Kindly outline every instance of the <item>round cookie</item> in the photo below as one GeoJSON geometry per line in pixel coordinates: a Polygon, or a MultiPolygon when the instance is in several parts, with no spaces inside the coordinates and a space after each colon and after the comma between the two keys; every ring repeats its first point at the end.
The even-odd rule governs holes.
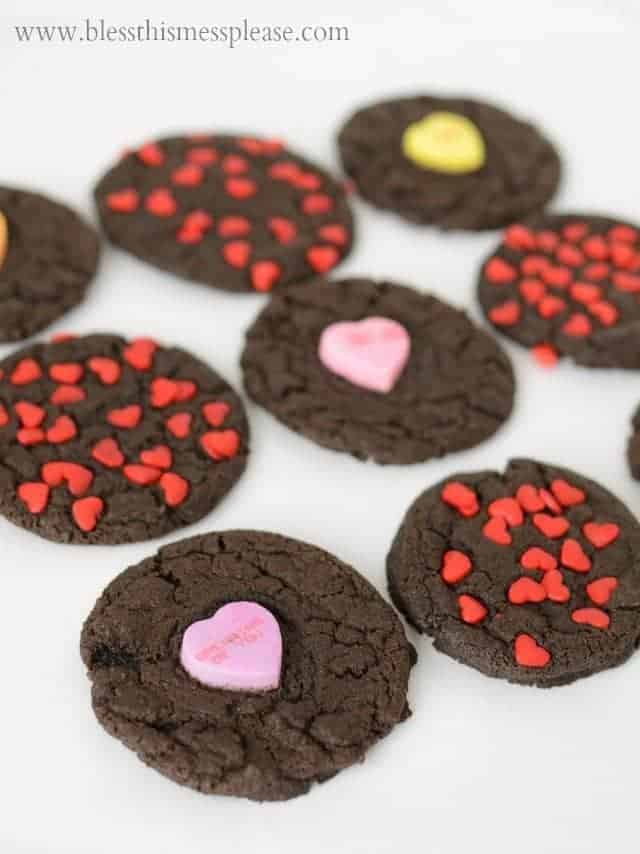
{"type": "Polygon", "coordinates": [[[307,792],[314,782],[321,782],[362,759],[370,747],[410,714],[406,698],[409,674],[416,656],[394,611],[356,570],[316,547],[275,534],[250,531],[232,531],[191,538],[162,548],[156,555],[126,570],[107,587],[84,625],[80,648],[91,679],[93,708],[100,723],[146,763],[174,781],[206,793],[245,797],[257,800],[284,800],[307,792]],[[237,677],[234,688],[214,687],[191,675],[183,666],[195,658],[212,672],[225,670],[237,677]],[[265,649],[271,666],[278,646],[274,632],[281,641],[273,689],[257,689],[252,664],[263,671],[265,649]],[[231,609],[245,610],[246,621],[227,622],[223,614],[231,609]]]}
{"type": "Polygon", "coordinates": [[[79,338],[64,336],[51,343],[37,343],[0,362],[0,513],[14,523],[53,541],[87,544],[136,542],[164,534],[203,518],[229,490],[245,469],[248,450],[248,427],[242,402],[220,375],[182,349],[163,347],[147,337],[128,341],[113,335],[91,335],[79,338]]]}
{"type": "Polygon", "coordinates": [[[453,475],[424,492],[411,506],[392,545],[387,564],[390,593],[397,606],[418,630],[433,636],[436,648],[488,675],[518,683],[546,686],[561,685],[621,663],[633,653],[640,640],[640,525],[620,501],[596,483],[566,469],[524,459],[511,461],[503,475],[493,471],[453,475]]]}
{"type": "Polygon", "coordinates": [[[446,229],[480,230],[501,227],[542,208],[554,195],[560,179],[560,160],[555,150],[536,128],[489,104],[469,99],[416,96],[377,103],[360,109],[348,120],[339,133],[338,144],[344,168],[363,197],[378,207],[391,210],[415,223],[439,226],[446,229]]]}
{"type": "Polygon", "coordinates": [[[577,363],[588,367],[640,369],[640,356],[637,341],[640,330],[640,227],[605,217],[583,214],[542,215],[508,228],[500,245],[483,264],[478,281],[478,296],[484,313],[496,329],[528,348],[541,363],[553,364],[559,356],[567,356],[577,363]]]}
{"type": "Polygon", "coordinates": [[[83,300],[88,286],[96,271],[99,254],[99,243],[97,233],[69,208],[41,195],[13,188],[0,187],[0,341],[13,341],[29,337],[49,325],[83,300]]]}
{"type": "Polygon", "coordinates": [[[269,291],[276,286],[304,280],[333,268],[351,249],[354,225],[343,188],[322,169],[284,148],[278,141],[226,135],[201,135],[163,138],[128,153],[101,179],[94,192],[105,233],[116,244],[145,261],[184,278],[231,291],[269,291]]]}
{"type": "Polygon", "coordinates": [[[433,297],[396,284],[355,278],[336,282],[320,281],[312,288],[294,287],[276,294],[250,327],[242,360],[246,392],[287,426],[323,446],[382,463],[416,463],[476,445],[495,432],[512,411],[515,378],[508,358],[491,336],[476,328],[464,313],[433,297]]]}

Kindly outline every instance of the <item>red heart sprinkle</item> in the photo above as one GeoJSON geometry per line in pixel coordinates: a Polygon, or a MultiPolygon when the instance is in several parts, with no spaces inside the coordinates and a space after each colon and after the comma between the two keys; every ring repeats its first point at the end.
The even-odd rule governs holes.
{"type": "Polygon", "coordinates": [[[204,177],[204,173],[201,167],[196,164],[188,163],[177,168],[172,172],[171,179],[174,184],[180,186],[193,187],[199,185],[202,181],[204,177]]]}
{"type": "Polygon", "coordinates": [[[60,461],[56,461],[46,463],[42,466],[41,473],[42,478],[49,486],[56,487],[66,483],[70,492],[76,497],[80,496],[88,490],[93,480],[93,473],[85,467],[76,463],[60,461]]]}
{"type": "Polygon", "coordinates": [[[526,302],[531,305],[537,304],[545,295],[546,291],[545,285],[537,279],[532,278],[528,278],[522,280],[519,286],[519,290],[521,295],[526,302]]]}
{"type": "Polygon", "coordinates": [[[231,408],[228,403],[222,401],[208,402],[202,406],[202,412],[205,419],[211,427],[220,427],[229,413],[231,408]]]}
{"type": "Polygon", "coordinates": [[[546,536],[553,539],[561,537],[569,530],[570,524],[566,518],[562,517],[554,517],[544,513],[536,513],[533,517],[533,523],[540,532],[546,536]]]}
{"type": "Polygon", "coordinates": [[[559,236],[554,232],[550,230],[543,230],[536,235],[536,247],[546,252],[551,253],[556,249],[560,241],[559,236]]]}
{"type": "Polygon", "coordinates": [[[320,189],[322,183],[319,177],[313,173],[305,172],[300,172],[292,178],[292,183],[296,188],[311,191],[320,189]]]}
{"type": "Polygon", "coordinates": [[[174,507],[179,505],[185,500],[189,493],[189,484],[184,478],[172,472],[166,472],[161,477],[159,483],[164,495],[165,503],[170,507],[174,507]]]}
{"type": "Polygon", "coordinates": [[[144,450],[140,453],[140,461],[145,465],[161,469],[170,469],[173,462],[171,450],[165,445],[158,445],[150,449],[144,450]]]}
{"type": "Polygon", "coordinates": [[[584,256],[580,250],[573,246],[564,244],[557,248],[556,253],[557,260],[562,264],[572,267],[577,267],[584,264],[584,256]]]}
{"type": "MultiPolygon", "coordinates": [[[[203,232],[211,228],[213,224],[213,219],[209,213],[201,209],[196,209],[185,215],[183,222],[183,226],[187,228],[203,232]]],[[[145,341],[150,339],[141,339],[145,341]]]]}
{"type": "Polygon", "coordinates": [[[177,204],[169,189],[165,188],[158,188],[150,192],[145,201],[145,207],[148,212],[156,216],[163,217],[172,217],[176,212],[177,208],[177,204]]]}
{"type": "Polygon", "coordinates": [[[190,380],[176,380],[175,383],[176,390],[175,395],[175,400],[178,402],[183,402],[191,399],[197,394],[197,387],[196,383],[190,380]]]}
{"type": "Polygon", "coordinates": [[[139,423],[142,417],[142,410],[141,406],[135,404],[118,409],[111,410],[106,416],[107,420],[111,425],[119,428],[130,429],[135,428],[139,423]]]}
{"type": "Polygon", "coordinates": [[[508,599],[513,604],[519,605],[529,603],[539,603],[545,600],[546,596],[546,592],[543,586],[539,583],[531,578],[526,576],[522,576],[512,583],[508,590],[508,599]]]}
{"type": "Polygon", "coordinates": [[[60,363],[52,364],[49,368],[49,375],[55,382],[62,383],[73,384],[77,383],[81,380],[85,370],[81,364],[72,362],[70,363],[60,363]]]}
{"type": "Polygon", "coordinates": [[[476,493],[469,487],[457,481],[451,481],[444,486],[441,492],[441,497],[442,501],[455,509],[464,517],[471,517],[475,515],[479,512],[479,505],[476,493]]]}
{"type": "Polygon", "coordinates": [[[106,357],[93,357],[88,360],[87,364],[90,370],[97,375],[101,382],[106,385],[112,385],[118,382],[121,374],[121,368],[118,362],[113,359],[106,357]]]}
{"type": "Polygon", "coordinates": [[[536,240],[532,231],[528,228],[520,224],[513,224],[505,230],[503,241],[508,247],[516,251],[530,251],[536,248],[536,240]]]}
{"type": "Polygon", "coordinates": [[[237,454],[240,442],[238,433],[234,430],[225,430],[223,431],[211,431],[204,434],[200,439],[200,443],[204,451],[213,459],[217,461],[232,458],[237,454]]]}
{"type": "Polygon", "coordinates": [[[601,281],[607,278],[610,273],[610,268],[608,264],[603,262],[598,262],[587,266],[583,270],[581,275],[593,281],[601,281]]]}
{"type": "Polygon", "coordinates": [[[349,237],[346,229],[344,226],[337,224],[329,224],[323,226],[318,229],[318,236],[323,240],[340,246],[344,246],[348,243],[349,237]]]}
{"type": "Polygon", "coordinates": [[[516,636],[514,644],[514,653],[516,662],[521,666],[535,668],[542,668],[549,664],[551,657],[550,653],[539,644],[534,638],[527,634],[522,633],[516,636]]]}
{"type": "Polygon", "coordinates": [[[620,225],[612,226],[608,232],[608,238],[613,241],[627,242],[634,243],[638,238],[638,232],[633,227],[621,224],[620,225]]]}
{"type": "Polygon", "coordinates": [[[531,351],[534,358],[540,365],[547,367],[551,367],[558,363],[559,357],[557,352],[551,345],[542,343],[531,348],[531,351]]]}
{"type": "Polygon", "coordinates": [[[206,146],[198,146],[190,149],[186,154],[186,160],[191,163],[203,166],[209,166],[216,162],[219,158],[217,151],[214,148],[206,146]]]}
{"type": "Polygon", "coordinates": [[[483,535],[487,538],[500,545],[508,545],[512,543],[512,538],[507,528],[505,520],[499,517],[494,517],[487,522],[482,529],[483,535]]]}
{"type": "Polygon", "coordinates": [[[633,266],[636,259],[636,253],[632,247],[622,243],[616,243],[611,246],[610,255],[614,265],[624,269],[628,269],[633,266]]]}
{"type": "Polygon", "coordinates": [[[0,427],[4,427],[8,424],[10,419],[7,411],[4,405],[0,402],[0,427]]]}
{"type": "Polygon", "coordinates": [[[340,259],[340,253],[332,246],[311,246],[306,253],[306,259],[309,265],[315,272],[324,273],[330,270],[337,264],[340,259]]]}
{"type": "Polygon", "coordinates": [[[606,259],[609,254],[609,248],[607,243],[603,237],[598,235],[594,235],[586,239],[582,244],[582,248],[586,256],[592,260],[601,261],[606,259]]]}
{"type": "Polygon", "coordinates": [[[169,432],[177,438],[186,438],[190,433],[192,417],[190,413],[176,413],[168,418],[165,423],[169,432]]]}
{"type": "Polygon", "coordinates": [[[563,603],[569,601],[571,594],[569,588],[564,584],[564,580],[561,572],[555,569],[546,572],[542,579],[541,583],[546,593],[548,599],[557,603],[563,603]]]}
{"type": "Polygon", "coordinates": [[[568,336],[580,338],[588,336],[592,330],[592,323],[586,315],[578,313],[573,313],[562,327],[562,332],[568,336]]]}
{"type": "Polygon", "coordinates": [[[262,292],[267,292],[272,289],[280,277],[281,271],[279,265],[272,261],[258,261],[252,265],[250,275],[253,288],[257,291],[262,292]]]}
{"type": "Polygon", "coordinates": [[[191,228],[187,227],[183,225],[177,232],[176,237],[177,241],[183,244],[191,245],[199,243],[203,240],[204,234],[200,229],[191,228]]]}
{"type": "Polygon", "coordinates": [[[604,327],[613,326],[617,322],[619,315],[617,308],[612,304],[606,301],[600,301],[589,304],[588,309],[591,314],[597,318],[604,327]]]}
{"type": "Polygon", "coordinates": [[[91,454],[94,459],[103,465],[109,468],[118,468],[123,465],[125,458],[116,440],[112,438],[104,438],[96,443],[92,449],[91,454]]]}
{"type": "Polygon", "coordinates": [[[553,317],[563,312],[566,308],[566,304],[564,300],[551,294],[550,296],[545,296],[538,304],[537,309],[540,316],[546,319],[553,317]]]}
{"type": "Polygon", "coordinates": [[[554,495],[564,507],[573,506],[583,503],[586,499],[586,495],[584,491],[569,484],[566,480],[560,479],[556,479],[551,484],[551,489],[554,495]]]}
{"type": "Polygon", "coordinates": [[[57,418],[52,426],[47,430],[46,437],[48,442],[55,444],[63,443],[72,440],[77,434],[77,429],[75,423],[71,417],[67,415],[62,415],[57,418]]]}
{"type": "Polygon", "coordinates": [[[546,488],[542,488],[539,490],[539,494],[544,503],[545,507],[555,514],[561,514],[562,510],[559,504],[554,497],[546,488]]]}
{"type": "Polygon", "coordinates": [[[270,217],[267,222],[268,227],[271,232],[279,243],[286,245],[295,240],[297,233],[297,229],[294,223],[290,220],[283,217],[270,217]]]}
{"type": "Polygon", "coordinates": [[[469,595],[464,594],[458,597],[458,606],[461,619],[466,623],[474,625],[480,623],[486,616],[488,612],[485,605],[475,598],[469,595]]]}
{"type": "Polygon", "coordinates": [[[110,193],[106,197],[106,205],[111,211],[119,213],[129,213],[133,212],[138,208],[139,202],[139,194],[134,188],[128,188],[122,190],[110,193]]]}
{"type": "Polygon", "coordinates": [[[607,576],[593,581],[586,585],[586,592],[590,599],[597,605],[603,605],[607,603],[618,585],[618,581],[615,577],[607,576]]]}
{"type": "Polygon", "coordinates": [[[573,611],[571,617],[574,623],[588,625],[594,628],[601,629],[607,629],[610,624],[610,616],[603,611],[597,608],[586,607],[573,611]]]}
{"type": "Polygon", "coordinates": [[[300,173],[300,168],[295,162],[289,161],[281,161],[270,165],[268,172],[269,176],[275,180],[294,181],[297,179],[300,173]]]}
{"type": "Polygon", "coordinates": [[[104,503],[101,498],[94,496],[90,496],[74,501],[72,507],[72,515],[77,526],[83,531],[87,533],[95,529],[98,520],[102,514],[104,509],[104,503]]]}
{"type": "Polygon", "coordinates": [[[533,571],[537,570],[545,572],[554,571],[557,567],[557,561],[555,557],[545,550],[539,547],[529,547],[522,555],[520,559],[520,565],[525,569],[533,571]]]}
{"type": "Polygon", "coordinates": [[[138,149],[137,154],[138,158],[147,166],[160,166],[165,160],[164,154],[160,147],[155,143],[149,143],[138,149]]]}
{"type": "Polygon", "coordinates": [[[563,542],[561,549],[560,560],[563,566],[575,571],[585,573],[591,569],[592,564],[590,558],[586,555],[579,542],[570,538],[563,542]]]}
{"type": "Polygon", "coordinates": [[[155,483],[160,479],[162,473],[160,470],[145,465],[133,464],[124,465],[123,472],[128,480],[137,485],[146,486],[155,483]]]}
{"type": "Polygon", "coordinates": [[[565,239],[572,241],[577,242],[584,238],[588,233],[589,229],[587,225],[583,223],[569,223],[563,227],[562,232],[565,239]]]}
{"type": "Polygon", "coordinates": [[[225,189],[228,195],[237,199],[246,199],[252,197],[257,191],[257,186],[253,180],[246,178],[235,177],[229,178],[225,181],[225,189]]]}
{"type": "Polygon", "coordinates": [[[40,426],[46,416],[45,410],[41,407],[27,401],[19,401],[14,405],[14,409],[23,427],[30,428],[35,428],[40,426]]]}
{"type": "Polygon", "coordinates": [[[311,193],[304,198],[301,207],[304,214],[311,215],[317,215],[329,212],[333,206],[333,201],[328,195],[320,193],[311,193]]]}
{"type": "Polygon", "coordinates": [[[153,362],[154,354],[158,347],[157,342],[149,338],[138,338],[133,340],[123,349],[123,358],[133,368],[140,371],[145,371],[151,369],[153,362]]]}
{"type": "Polygon", "coordinates": [[[618,525],[614,523],[606,523],[586,522],[581,530],[588,541],[597,548],[605,548],[618,538],[620,530],[618,525]]]}
{"type": "Polygon", "coordinates": [[[163,408],[173,403],[177,398],[177,383],[165,377],[158,377],[153,380],[150,387],[150,401],[152,406],[158,408],[163,408]]]}
{"type": "Polygon", "coordinates": [[[45,509],[48,503],[50,490],[47,484],[39,482],[24,482],[18,488],[18,496],[32,514],[39,514],[45,509]]]}
{"type": "Polygon", "coordinates": [[[524,520],[523,513],[520,504],[513,498],[506,498],[496,499],[489,504],[488,510],[489,516],[502,518],[511,526],[518,526],[522,524],[524,520]]]}
{"type": "Polygon", "coordinates": [[[25,446],[29,446],[42,443],[46,438],[45,432],[39,428],[22,428],[17,431],[16,437],[19,443],[25,446]]]}
{"type": "Polygon", "coordinates": [[[228,216],[220,219],[217,230],[219,235],[224,238],[239,237],[245,236],[251,231],[251,224],[247,218],[240,216],[228,216]]]}
{"type": "Polygon", "coordinates": [[[517,277],[517,270],[510,264],[499,257],[492,257],[486,264],[484,270],[484,275],[487,280],[494,284],[507,284],[514,281],[517,277]]]}
{"type": "Polygon", "coordinates": [[[231,154],[224,157],[221,163],[222,170],[225,174],[232,175],[241,175],[248,171],[249,167],[248,161],[243,156],[231,154]]]}
{"type": "Polygon", "coordinates": [[[243,240],[235,240],[223,245],[221,251],[225,262],[231,266],[238,269],[245,267],[249,260],[251,253],[251,244],[243,240]]]}
{"type": "Polygon", "coordinates": [[[586,304],[597,301],[601,295],[601,290],[599,286],[595,284],[577,282],[571,285],[570,292],[572,298],[577,301],[586,304]]]}
{"type": "Polygon", "coordinates": [[[33,358],[25,358],[18,362],[10,376],[10,383],[20,386],[29,384],[41,378],[42,371],[38,363],[33,358]]]}
{"type": "Polygon", "coordinates": [[[556,267],[549,265],[541,271],[541,275],[544,282],[549,285],[554,287],[563,288],[568,286],[572,280],[572,273],[568,268],[560,266],[556,267]]]}
{"type": "Polygon", "coordinates": [[[50,403],[54,405],[63,406],[61,405],[72,404],[83,400],[87,397],[85,391],[79,387],[71,385],[60,385],[52,393],[50,397],[50,403]]]}
{"type": "Polygon", "coordinates": [[[509,300],[490,309],[488,316],[491,322],[499,326],[509,326],[517,324],[521,315],[521,308],[519,304],[516,300],[509,300]]]}
{"type": "Polygon", "coordinates": [[[455,550],[449,550],[444,553],[440,573],[441,577],[445,583],[453,585],[458,583],[471,573],[473,567],[470,558],[462,552],[455,550]]]}
{"type": "Polygon", "coordinates": [[[530,255],[522,260],[520,267],[523,274],[529,276],[535,276],[540,275],[550,267],[549,259],[541,255],[530,255]]]}
{"type": "Polygon", "coordinates": [[[640,276],[624,272],[617,272],[613,274],[612,279],[614,286],[620,291],[628,293],[636,293],[640,291],[640,276]]]}

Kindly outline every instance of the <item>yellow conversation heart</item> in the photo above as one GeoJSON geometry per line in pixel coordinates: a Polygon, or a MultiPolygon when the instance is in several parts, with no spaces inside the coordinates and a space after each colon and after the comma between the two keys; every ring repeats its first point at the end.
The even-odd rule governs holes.
{"type": "Polygon", "coordinates": [[[450,174],[463,174],[477,171],[484,165],[486,158],[486,149],[482,135],[474,123],[463,115],[442,111],[436,111],[417,122],[409,125],[404,132],[402,139],[402,149],[405,156],[418,166],[438,172],[450,174]]]}

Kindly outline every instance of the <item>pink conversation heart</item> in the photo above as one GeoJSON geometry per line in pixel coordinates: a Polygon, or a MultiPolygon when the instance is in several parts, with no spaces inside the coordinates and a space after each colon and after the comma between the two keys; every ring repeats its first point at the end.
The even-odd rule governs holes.
{"type": "Polygon", "coordinates": [[[411,344],[408,332],[399,322],[383,317],[370,317],[357,322],[340,322],[331,324],[324,329],[320,337],[318,352],[320,360],[328,370],[360,387],[383,393],[390,392],[408,361],[411,344]]]}
{"type": "Polygon", "coordinates": [[[268,610],[255,602],[239,601],[224,605],[210,618],[192,623],[186,630],[183,636],[180,658],[184,669],[196,680],[211,687],[250,692],[257,692],[275,689],[279,686],[282,655],[282,640],[278,622],[268,610]]]}

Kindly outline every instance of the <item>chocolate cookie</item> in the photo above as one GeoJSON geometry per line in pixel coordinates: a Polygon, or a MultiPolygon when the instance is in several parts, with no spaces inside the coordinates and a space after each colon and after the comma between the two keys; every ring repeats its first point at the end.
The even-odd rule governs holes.
{"type": "Polygon", "coordinates": [[[640,321],[640,227],[600,216],[575,214],[541,216],[507,228],[502,243],[483,265],[479,276],[478,295],[485,315],[497,329],[533,351],[534,356],[544,363],[554,363],[559,356],[568,356],[579,364],[591,367],[640,369],[640,350],[637,345],[640,321]]]}
{"type": "Polygon", "coordinates": [[[107,587],[84,625],[80,648],[91,679],[93,708],[100,723],[149,765],[175,781],[206,793],[238,796],[259,800],[284,800],[307,792],[314,782],[321,782],[363,758],[367,750],[409,714],[406,697],[409,674],[415,655],[394,612],[367,581],[353,569],[319,548],[274,534],[236,530],[195,537],[162,548],[156,555],[125,571],[107,587]]]}
{"type": "Polygon", "coordinates": [[[99,243],[97,233],[70,209],[41,195],[12,188],[0,187],[0,341],[11,341],[27,338],[47,326],[83,300],[88,286],[96,271],[99,253],[99,243]]]}
{"type": "Polygon", "coordinates": [[[128,154],[99,181],[95,194],[103,227],[112,241],[141,259],[184,278],[232,291],[269,291],[275,286],[304,280],[333,268],[350,251],[353,235],[352,219],[343,188],[319,167],[285,149],[280,142],[224,135],[200,135],[168,138],[149,143],[128,154]]]}
{"type": "Polygon", "coordinates": [[[319,281],[314,288],[294,287],[275,295],[250,328],[242,361],[246,388],[250,396],[293,430],[326,447],[382,463],[414,463],[476,445],[495,432],[512,410],[515,381],[508,358],[492,338],[475,327],[464,313],[431,296],[395,284],[364,279],[349,279],[335,282],[319,281]]]}
{"type": "Polygon", "coordinates": [[[377,103],[359,110],[349,119],[340,132],[338,142],[344,168],[364,197],[378,207],[394,211],[412,222],[439,226],[448,229],[480,230],[501,227],[543,207],[555,193],[560,179],[560,160],[555,150],[536,128],[491,105],[469,99],[418,96],[377,103]]]}
{"type": "Polygon", "coordinates": [[[11,521],[46,538],[69,543],[113,543],[134,542],[161,535],[202,518],[218,503],[243,473],[248,452],[248,427],[241,401],[225,381],[203,363],[181,349],[163,347],[146,337],[128,342],[114,335],[92,335],[33,345],[0,362],[0,512],[11,521]]]}
{"type": "Polygon", "coordinates": [[[395,603],[418,630],[433,636],[436,648],[490,676],[501,677],[517,683],[545,686],[561,685],[621,663],[633,653],[640,640],[640,525],[624,505],[600,485],[568,470],[528,460],[512,460],[503,475],[494,471],[454,475],[423,493],[409,509],[388,556],[389,589],[395,603]]]}

